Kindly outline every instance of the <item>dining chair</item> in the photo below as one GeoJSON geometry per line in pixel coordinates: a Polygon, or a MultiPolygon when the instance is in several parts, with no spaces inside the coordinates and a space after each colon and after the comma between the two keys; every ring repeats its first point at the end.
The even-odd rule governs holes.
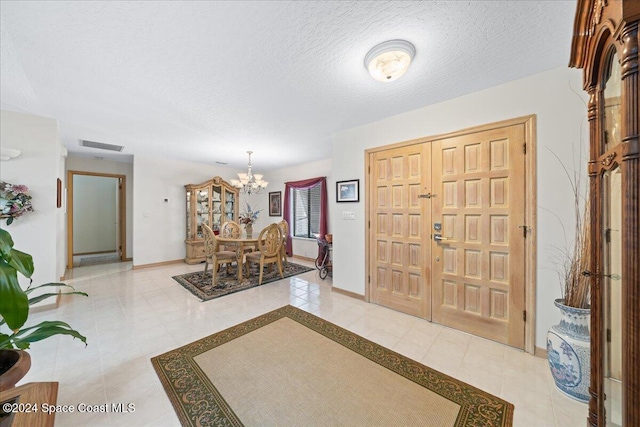
{"type": "MultiPolygon", "coordinates": [[[[238,238],[242,237],[242,229],[239,223],[232,220],[228,220],[222,225],[221,234],[223,237],[238,238]]],[[[243,253],[253,252],[253,248],[245,246],[243,249],[243,253]]],[[[225,245],[231,247],[229,248],[234,248],[234,245],[225,245]]],[[[227,249],[225,246],[225,250],[227,249]]]]}
{"type": "Polygon", "coordinates": [[[258,240],[258,250],[252,253],[246,254],[246,258],[247,264],[252,263],[260,263],[259,285],[262,284],[264,266],[267,264],[277,264],[281,278],[284,278],[281,254],[281,248],[283,244],[283,237],[282,230],[278,224],[273,223],[261,231],[258,240]]]}
{"type": "Polygon", "coordinates": [[[231,263],[237,260],[235,251],[220,250],[218,241],[212,229],[205,224],[202,224],[205,239],[204,244],[206,260],[205,261],[205,267],[203,272],[203,276],[206,274],[208,267],[210,261],[212,265],[212,285],[215,286],[217,271],[220,265],[227,264],[227,274],[228,274],[231,263]]]}
{"type": "Polygon", "coordinates": [[[236,222],[232,220],[228,220],[222,225],[221,234],[224,237],[239,238],[241,234],[241,225],[236,222]]]}
{"type": "Polygon", "coordinates": [[[286,243],[287,239],[289,230],[289,226],[287,221],[284,219],[277,223],[280,228],[281,228],[283,235],[283,244],[281,248],[281,255],[283,263],[283,265],[287,265],[286,243]]]}

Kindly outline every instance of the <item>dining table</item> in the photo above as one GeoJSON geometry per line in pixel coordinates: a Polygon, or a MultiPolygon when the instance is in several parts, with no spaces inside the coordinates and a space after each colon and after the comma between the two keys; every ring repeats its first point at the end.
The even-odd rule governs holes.
{"type": "Polygon", "coordinates": [[[245,253],[245,248],[252,248],[256,251],[258,247],[259,235],[255,234],[248,236],[243,232],[239,237],[233,237],[218,235],[217,239],[220,244],[225,246],[225,248],[230,247],[235,247],[238,273],[238,282],[241,282],[243,278],[243,261],[245,253]]]}

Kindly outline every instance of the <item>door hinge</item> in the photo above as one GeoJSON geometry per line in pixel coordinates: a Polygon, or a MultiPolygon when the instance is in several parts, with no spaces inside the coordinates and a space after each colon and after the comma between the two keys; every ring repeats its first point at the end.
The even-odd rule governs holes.
{"type": "Polygon", "coordinates": [[[523,230],[523,237],[526,238],[527,236],[527,232],[532,228],[526,225],[520,225],[522,226],[518,226],[518,228],[522,228],[523,230]]]}
{"type": "Polygon", "coordinates": [[[607,329],[606,332],[606,338],[607,342],[611,342],[611,329],[607,329]]]}
{"type": "Polygon", "coordinates": [[[605,229],[604,238],[605,236],[605,241],[606,243],[610,243],[611,241],[611,230],[612,229],[609,228],[605,229]]]}
{"type": "Polygon", "coordinates": [[[527,147],[525,142],[523,145],[523,153],[526,154],[527,152],[527,147]]]}
{"type": "Polygon", "coordinates": [[[525,321],[526,323],[527,318],[526,314],[526,310],[524,310],[523,313],[523,321],[525,321]]]}
{"type": "Polygon", "coordinates": [[[371,280],[371,276],[369,274],[368,278],[368,282],[369,284],[371,280]]]}
{"type": "Polygon", "coordinates": [[[368,228],[371,228],[371,223],[369,219],[368,224],[368,228]]]}

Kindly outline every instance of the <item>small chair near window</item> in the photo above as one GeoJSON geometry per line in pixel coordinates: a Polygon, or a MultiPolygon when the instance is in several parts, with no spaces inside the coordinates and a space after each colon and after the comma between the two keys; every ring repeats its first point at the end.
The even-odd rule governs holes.
{"type": "Polygon", "coordinates": [[[265,264],[277,264],[281,278],[284,278],[282,263],[281,250],[283,243],[283,232],[278,224],[273,223],[261,231],[258,240],[258,251],[246,255],[247,264],[252,263],[260,263],[259,285],[262,284],[263,276],[263,272],[265,264]]]}
{"type": "Polygon", "coordinates": [[[280,228],[281,228],[283,235],[283,244],[281,248],[281,255],[283,264],[285,265],[287,264],[286,243],[289,231],[289,226],[287,220],[283,220],[277,223],[280,228]]]}
{"type": "Polygon", "coordinates": [[[232,262],[237,261],[235,251],[221,251],[215,235],[212,229],[205,224],[202,224],[205,239],[204,244],[206,260],[205,261],[205,267],[203,272],[203,276],[206,274],[208,267],[210,261],[212,265],[212,285],[215,286],[217,271],[221,264],[227,264],[227,273],[232,262]]]}

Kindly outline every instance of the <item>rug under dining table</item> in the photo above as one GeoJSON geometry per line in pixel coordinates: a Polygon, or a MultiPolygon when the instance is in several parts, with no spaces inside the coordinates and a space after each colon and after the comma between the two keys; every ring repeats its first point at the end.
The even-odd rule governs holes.
{"type": "Polygon", "coordinates": [[[499,398],[439,372],[309,313],[292,306],[286,306],[151,359],[152,363],[183,426],[242,425],[314,426],[319,425],[370,426],[411,425],[452,427],[469,426],[512,426],[514,406],[499,398]]]}
{"type": "MultiPolygon", "coordinates": [[[[228,273],[226,267],[222,267],[217,274],[215,287],[212,284],[212,270],[210,266],[205,275],[202,270],[172,277],[175,280],[184,288],[202,301],[206,301],[226,295],[258,286],[258,279],[259,277],[258,266],[254,264],[251,268],[249,276],[238,283],[236,265],[231,266],[228,273]]],[[[314,269],[291,262],[287,262],[283,267],[283,272],[285,278],[304,273],[314,269]]],[[[281,279],[277,267],[273,266],[271,269],[265,268],[262,285],[281,279]]]]}

